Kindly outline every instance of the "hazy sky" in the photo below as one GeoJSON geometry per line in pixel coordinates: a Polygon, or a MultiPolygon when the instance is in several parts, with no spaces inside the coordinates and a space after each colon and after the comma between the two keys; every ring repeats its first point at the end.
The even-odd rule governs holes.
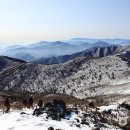
{"type": "Polygon", "coordinates": [[[130,0],[0,0],[0,41],[17,41],[21,42],[24,41],[55,40],[59,40],[72,38],[76,37],[101,38],[126,38],[130,39],[130,0]]]}

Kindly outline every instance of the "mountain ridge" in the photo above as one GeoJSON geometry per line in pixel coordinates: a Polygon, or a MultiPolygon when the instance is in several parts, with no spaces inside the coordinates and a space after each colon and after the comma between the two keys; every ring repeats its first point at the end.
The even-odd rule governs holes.
{"type": "Polygon", "coordinates": [[[81,42],[77,44],[72,44],[71,42],[61,41],[56,41],[52,42],[40,41],[42,42],[35,43],[28,45],[23,46],[18,45],[14,45],[6,48],[2,50],[0,50],[0,54],[3,55],[9,56],[11,57],[18,58],[22,60],[31,61],[33,61],[37,59],[42,58],[42,57],[47,58],[55,56],[65,55],[69,55],[71,54],[80,52],[86,49],[89,49],[95,47],[104,47],[108,46],[113,45],[106,42],[100,41],[96,41],[93,43],[85,42],[81,42]],[[22,54],[25,53],[24,55],[22,54]]]}
{"type": "Polygon", "coordinates": [[[41,64],[57,64],[66,62],[80,56],[85,56],[96,57],[100,58],[106,56],[115,54],[115,53],[118,48],[118,46],[112,45],[114,46],[110,45],[112,46],[102,47],[96,47],[84,50],[85,51],[80,52],[70,55],[66,55],[55,57],[46,58],[42,58],[38,59],[35,61],[34,62],[41,64]]]}

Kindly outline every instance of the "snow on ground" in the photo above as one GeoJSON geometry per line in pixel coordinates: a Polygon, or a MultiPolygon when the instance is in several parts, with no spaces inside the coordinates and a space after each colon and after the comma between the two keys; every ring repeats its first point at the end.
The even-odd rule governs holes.
{"type": "Polygon", "coordinates": [[[86,125],[85,125],[80,128],[76,127],[77,126],[72,125],[75,117],[76,117],[75,113],[70,119],[71,120],[65,120],[65,119],[61,121],[57,121],[49,119],[48,121],[46,118],[46,114],[44,114],[40,116],[37,117],[32,115],[32,110],[27,109],[23,111],[27,113],[28,114],[19,114],[22,112],[17,110],[12,110],[10,111],[12,112],[3,114],[1,110],[0,115],[0,130],[47,130],[50,126],[56,129],[60,128],[64,130],[92,130],[86,125]]]}
{"type": "Polygon", "coordinates": [[[110,108],[112,110],[117,109],[117,105],[111,105],[107,106],[103,106],[99,107],[101,109],[99,111],[101,112],[105,110],[108,111],[110,108]]]}
{"type": "MultiPolygon", "coordinates": [[[[69,117],[64,117],[67,119],[61,119],[61,121],[59,121],[53,120],[49,118],[50,119],[45,118],[47,117],[47,114],[45,113],[39,116],[34,116],[32,115],[33,111],[32,109],[24,109],[22,110],[12,110],[8,113],[3,114],[1,109],[0,112],[0,130],[48,130],[49,127],[53,127],[56,130],[56,129],[69,130],[92,130],[92,127],[93,129],[95,125],[93,121],[94,118],[92,117],[93,115],[93,113],[87,114],[90,115],[86,117],[86,119],[89,124],[90,125],[80,125],[80,127],[76,127],[76,119],[80,119],[78,120],[80,121],[83,115],[84,111],[79,110],[79,114],[77,114],[73,112],[71,114],[69,117]],[[20,113],[22,112],[23,114],[20,113]]],[[[100,108],[100,112],[111,109],[113,110],[117,108],[117,105],[111,105],[109,106],[102,106],[98,108],[100,108]]],[[[120,129],[114,126],[106,124],[103,124],[107,127],[101,127],[101,130],[120,130],[120,129]]]]}

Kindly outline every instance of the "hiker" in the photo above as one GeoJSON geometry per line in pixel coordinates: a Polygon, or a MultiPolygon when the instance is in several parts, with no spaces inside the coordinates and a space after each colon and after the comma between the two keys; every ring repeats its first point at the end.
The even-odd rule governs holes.
{"type": "Polygon", "coordinates": [[[49,127],[48,130],[54,130],[54,128],[53,127],[49,127]]]}
{"type": "Polygon", "coordinates": [[[27,101],[27,108],[33,108],[33,104],[34,100],[33,102],[33,97],[31,96],[27,101]]]}
{"type": "Polygon", "coordinates": [[[60,119],[64,117],[66,110],[66,103],[64,101],[55,99],[53,101],[53,106],[54,114],[57,113],[56,116],[58,119],[56,119],[60,121],[60,119]]]}
{"type": "Polygon", "coordinates": [[[22,102],[25,107],[27,107],[27,99],[23,99],[23,101],[22,102]]]}
{"type": "Polygon", "coordinates": [[[88,104],[89,106],[89,108],[95,108],[94,102],[93,101],[88,104]]]}
{"type": "Polygon", "coordinates": [[[59,108],[61,113],[66,111],[66,103],[64,101],[55,99],[53,101],[53,105],[58,108],[59,108]]]}
{"type": "Polygon", "coordinates": [[[43,103],[42,99],[40,99],[36,106],[36,108],[34,110],[33,115],[39,116],[40,115],[44,113],[43,103]],[[37,107],[38,104],[38,109],[37,107]]]}
{"type": "Polygon", "coordinates": [[[43,106],[43,102],[41,98],[38,103],[39,108],[42,108],[43,106]]]}
{"type": "Polygon", "coordinates": [[[5,112],[3,109],[3,114],[4,112],[7,113],[10,111],[10,101],[9,97],[7,97],[3,100],[3,104],[6,108],[5,112]]]}

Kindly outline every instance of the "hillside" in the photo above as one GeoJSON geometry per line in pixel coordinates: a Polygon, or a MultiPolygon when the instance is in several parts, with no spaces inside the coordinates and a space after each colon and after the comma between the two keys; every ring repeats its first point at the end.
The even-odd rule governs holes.
{"type": "Polygon", "coordinates": [[[19,65],[23,63],[27,63],[25,61],[14,58],[9,57],[5,56],[0,56],[0,71],[4,71],[2,70],[10,68],[9,69],[11,68],[9,67],[13,67],[19,65]]]}
{"type": "Polygon", "coordinates": [[[128,66],[128,62],[123,60],[120,58],[116,56],[109,56],[101,58],[95,58],[93,59],[89,57],[85,57],[81,56],[82,57],[79,57],[62,64],[50,65],[43,65],[31,63],[23,63],[19,66],[13,68],[13,64],[11,68],[1,71],[2,73],[0,76],[0,90],[9,90],[22,92],[26,91],[35,92],[54,92],[67,94],[72,95],[79,98],[95,97],[95,96],[115,94],[124,94],[124,92],[126,96],[126,90],[130,90],[129,85],[122,87],[120,86],[125,83],[129,84],[130,73],[130,67],[128,66]]]}

